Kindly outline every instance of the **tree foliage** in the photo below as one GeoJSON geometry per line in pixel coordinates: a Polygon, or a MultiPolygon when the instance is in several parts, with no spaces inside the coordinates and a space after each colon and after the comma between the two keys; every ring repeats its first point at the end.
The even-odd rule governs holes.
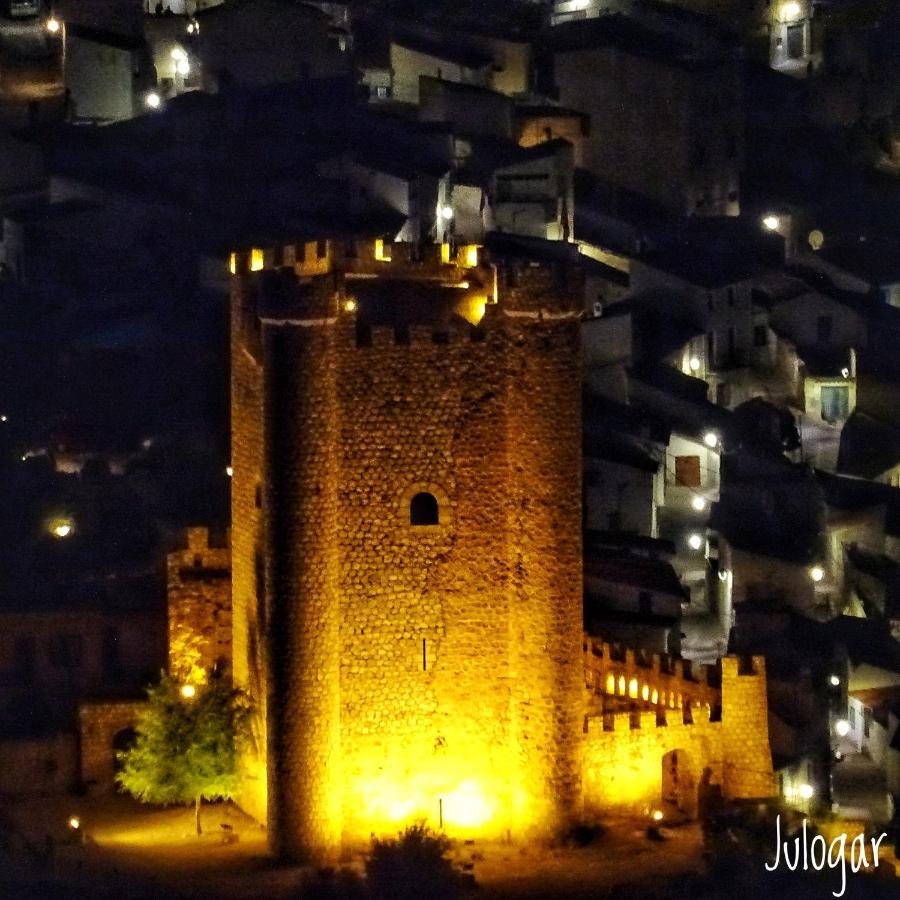
{"type": "Polygon", "coordinates": [[[115,778],[120,786],[143,802],[166,804],[194,803],[197,813],[197,829],[200,834],[199,812],[201,800],[230,799],[237,789],[238,771],[238,750],[247,733],[249,709],[245,696],[220,678],[213,678],[206,684],[195,687],[196,694],[189,699],[182,696],[180,682],[165,674],[158,685],[148,689],[148,705],[136,727],[137,737],[134,746],[118,755],[122,767],[115,778]]]}

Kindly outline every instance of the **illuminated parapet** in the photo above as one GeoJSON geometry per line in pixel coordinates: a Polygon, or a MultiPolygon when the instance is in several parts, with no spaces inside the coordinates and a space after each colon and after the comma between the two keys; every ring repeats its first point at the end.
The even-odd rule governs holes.
{"type": "Polygon", "coordinates": [[[692,667],[689,661],[635,650],[601,642],[587,636],[584,641],[585,665],[585,684],[588,691],[604,700],[622,699],[665,709],[677,709],[698,704],[717,710],[721,704],[721,693],[715,682],[719,680],[713,667],[701,666],[692,667]]]}

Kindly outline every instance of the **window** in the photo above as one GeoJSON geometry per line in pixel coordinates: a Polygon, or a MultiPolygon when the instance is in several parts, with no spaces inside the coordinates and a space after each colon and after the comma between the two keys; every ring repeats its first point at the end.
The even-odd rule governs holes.
{"type": "Polygon", "coordinates": [[[849,414],[849,386],[822,386],[821,391],[821,413],[822,419],[828,422],[833,422],[847,418],[849,414]]]}
{"type": "Polygon", "coordinates": [[[17,681],[22,684],[28,684],[33,681],[36,667],[36,649],[34,637],[28,636],[20,636],[15,638],[14,645],[14,670],[17,681]]]}
{"type": "Polygon", "coordinates": [[[52,637],[48,644],[48,655],[50,663],[57,668],[75,669],[81,666],[83,650],[81,635],[63,634],[52,637]]]}
{"type": "Polygon", "coordinates": [[[439,524],[439,507],[438,502],[434,495],[426,492],[420,492],[413,497],[410,503],[410,511],[409,520],[411,526],[435,526],[439,524]]]}
{"type": "Polygon", "coordinates": [[[755,325],[753,333],[754,346],[759,347],[766,347],[768,344],[768,330],[766,325],[755,325]]]}
{"type": "Polygon", "coordinates": [[[700,456],[675,456],[675,479],[677,484],[684,485],[690,487],[697,487],[701,486],[701,479],[700,456]]]}
{"type": "Polygon", "coordinates": [[[376,86],[375,92],[377,99],[388,99],[391,94],[391,90],[389,86],[378,85],[380,86],[376,86]]]}

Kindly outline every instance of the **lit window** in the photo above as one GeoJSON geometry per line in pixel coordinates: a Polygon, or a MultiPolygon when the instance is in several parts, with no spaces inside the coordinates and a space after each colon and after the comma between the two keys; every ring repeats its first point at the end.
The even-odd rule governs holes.
{"type": "Polygon", "coordinates": [[[615,676],[611,673],[607,675],[606,684],[606,694],[615,694],[615,676]]]}
{"type": "Polygon", "coordinates": [[[391,261],[391,248],[389,244],[386,248],[383,239],[376,239],[374,247],[374,257],[376,261],[391,261]]]}
{"type": "Polygon", "coordinates": [[[232,275],[236,274],[237,270],[237,254],[232,252],[229,256],[229,270],[232,275]]]}
{"type": "Polygon", "coordinates": [[[424,491],[415,495],[410,502],[410,526],[435,526],[439,524],[439,507],[437,499],[431,494],[424,491]]]}
{"type": "Polygon", "coordinates": [[[638,695],[638,682],[636,678],[632,678],[629,683],[629,696],[633,699],[637,699],[638,695]]]}
{"type": "Polygon", "coordinates": [[[250,266],[250,271],[259,271],[263,269],[264,265],[264,253],[262,249],[253,248],[251,251],[250,266]]]}

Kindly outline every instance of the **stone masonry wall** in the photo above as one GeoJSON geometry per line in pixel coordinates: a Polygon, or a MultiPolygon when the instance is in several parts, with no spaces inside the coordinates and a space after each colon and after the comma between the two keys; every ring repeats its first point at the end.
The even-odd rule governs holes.
{"type": "Polygon", "coordinates": [[[266,716],[268,682],[265,667],[265,637],[266,615],[262,517],[263,495],[263,437],[262,362],[258,320],[255,315],[255,296],[236,279],[233,283],[231,311],[231,395],[232,416],[231,461],[233,472],[231,491],[232,515],[232,672],[235,685],[246,691],[252,703],[251,744],[242,757],[239,801],[242,808],[263,823],[267,815],[266,716]]]}
{"type": "MultiPolygon", "coordinates": [[[[582,665],[581,652],[580,374],[578,354],[578,295],[545,268],[524,269],[488,309],[478,333],[461,324],[435,339],[430,328],[412,326],[403,342],[389,329],[374,328],[367,345],[357,346],[355,318],[341,283],[322,278],[299,293],[287,285],[288,305],[263,298],[264,372],[250,365],[253,322],[244,316],[233,348],[235,673],[239,671],[238,646],[250,644],[249,552],[262,526],[252,515],[245,518],[251,472],[265,471],[266,586],[271,654],[268,715],[269,823],[275,848],[291,856],[317,855],[422,818],[455,834],[546,835],[577,815],[580,806],[582,665]],[[438,526],[410,525],[409,500],[420,490],[434,494],[441,506],[438,526]],[[262,374],[265,436],[260,449],[258,374],[262,374]]],[[[240,315],[262,279],[239,277],[233,309],[240,315]]],[[[494,273],[485,267],[467,277],[482,280],[490,301],[494,273]]],[[[419,264],[398,259],[403,272],[419,264]]]]}
{"type": "Polygon", "coordinates": [[[231,556],[229,547],[211,547],[209,531],[205,528],[189,528],[186,535],[187,547],[167,554],[167,581],[169,656],[169,671],[177,674],[181,661],[173,656],[173,647],[177,648],[185,633],[198,637],[199,666],[208,671],[215,667],[231,672],[232,648],[231,571],[231,556]]]}
{"type": "Polygon", "coordinates": [[[127,729],[134,728],[146,704],[142,701],[98,701],[83,703],[79,709],[80,754],[81,776],[82,783],[91,791],[97,793],[112,792],[115,788],[114,778],[115,768],[114,742],[117,735],[127,729]]]}
{"type": "Polygon", "coordinates": [[[723,754],[725,762],[724,783],[726,796],[736,799],[754,799],[774,796],[776,792],[768,733],[768,714],[765,659],[761,656],[755,656],[742,667],[742,661],[735,657],[722,658],[722,718],[723,754]]]}

